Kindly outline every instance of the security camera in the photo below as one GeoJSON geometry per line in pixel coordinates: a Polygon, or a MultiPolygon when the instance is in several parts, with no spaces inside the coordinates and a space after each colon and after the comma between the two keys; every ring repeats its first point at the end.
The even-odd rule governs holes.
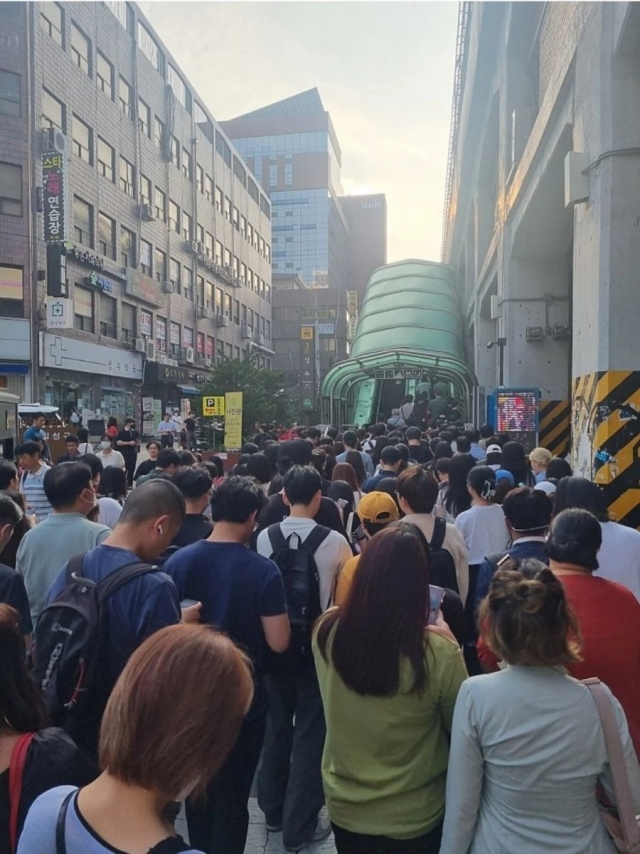
{"type": "Polygon", "coordinates": [[[491,341],[486,344],[486,348],[489,350],[493,348],[496,342],[495,341],[491,341]]]}

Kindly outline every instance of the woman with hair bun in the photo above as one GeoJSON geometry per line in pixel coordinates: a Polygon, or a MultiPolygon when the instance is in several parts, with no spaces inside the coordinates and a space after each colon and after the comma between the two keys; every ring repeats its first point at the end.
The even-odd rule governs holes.
{"type": "MultiPolygon", "coordinates": [[[[566,667],[579,661],[578,628],[559,579],[541,563],[532,559],[521,562],[518,571],[502,569],[495,574],[490,591],[481,606],[480,617],[484,638],[506,665],[500,672],[468,679],[460,688],[454,714],[446,796],[446,812],[440,854],[496,854],[503,851],[536,854],[614,854],[615,849],[600,818],[595,785],[600,782],[613,800],[613,788],[599,713],[587,687],[568,675],[566,667]]],[[[640,772],[622,707],[605,686],[615,714],[636,813],[640,808],[640,772]]]]}

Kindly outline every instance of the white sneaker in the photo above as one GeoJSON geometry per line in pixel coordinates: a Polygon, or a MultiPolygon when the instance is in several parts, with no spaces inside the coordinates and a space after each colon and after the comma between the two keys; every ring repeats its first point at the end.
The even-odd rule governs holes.
{"type": "Polygon", "coordinates": [[[318,818],[315,830],[309,838],[300,846],[293,848],[285,848],[285,852],[288,854],[296,854],[304,849],[307,844],[319,842],[327,838],[330,834],[332,829],[331,824],[328,818],[325,814],[321,813],[318,818]]]}

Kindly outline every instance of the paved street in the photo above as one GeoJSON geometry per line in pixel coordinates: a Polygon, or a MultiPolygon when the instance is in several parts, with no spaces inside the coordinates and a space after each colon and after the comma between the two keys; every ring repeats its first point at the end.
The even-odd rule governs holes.
{"type": "MultiPolygon", "coordinates": [[[[281,833],[271,833],[267,832],[264,821],[264,815],[258,807],[256,799],[251,797],[249,805],[250,811],[250,823],[245,854],[276,854],[284,851],[281,833]]],[[[336,850],[333,841],[333,835],[322,842],[305,847],[304,854],[335,854],[336,850]]],[[[177,831],[188,841],[188,833],[182,812],[176,823],[177,831]]]]}

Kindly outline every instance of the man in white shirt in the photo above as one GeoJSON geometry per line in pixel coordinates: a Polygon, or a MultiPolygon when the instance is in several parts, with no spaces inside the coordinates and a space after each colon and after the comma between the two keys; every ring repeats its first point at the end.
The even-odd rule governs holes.
{"type": "Polygon", "coordinates": [[[375,472],[375,468],[371,456],[363,451],[358,451],[358,437],[355,431],[348,430],[343,434],[343,442],[345,447],[345,451],[336,457],[336,462],[341,463],[346,462],[347,453],[350,451],[356,451],[361,455],[367,477],[372,477],[375,472]]]}
{"type": "MultiPolygon", "coordinates": [[[[321,763],[326,729],[321,699],[313,660],[309,658],[296,669],[275,670],[266,677],[269,710],[261,766],[258,775],[258,803],[265,814],[268,829],[282,830],[285,850],[297,851],[307,843],[325,838],[331,832],[328,824],[318,821],[318,814],[324,802],[321,775],[321,763]],[[283,745],[292,745],[291,751],[283,749],[283,745]]],[[[290,508],[290,515],[277,525],[290,548],[296,548],[321,527],[313,521],[322,501],[322,482],[320,474],[311,466],[294,466],[284,475],[284,501],[290,508]]],[[[325,536],[313,553],[319,579],[320,606],[323,612],[332,605],[336,581],[345,563],[352,555],[349,545],[342,535],[328,529],[320,529],[325,536]]],[[[274,550],[267,528],[260,533],[257,543],[257,552],[268,558],[272,557],[274,550]]]]}
{"type": "Polygon", "coordinates": [[[174,444],[174,439],[178,426],[167,411],[164,416],[163,420],[158,424],[158,429],[161,439],[161,448],[173,448],[174,444]]]}

